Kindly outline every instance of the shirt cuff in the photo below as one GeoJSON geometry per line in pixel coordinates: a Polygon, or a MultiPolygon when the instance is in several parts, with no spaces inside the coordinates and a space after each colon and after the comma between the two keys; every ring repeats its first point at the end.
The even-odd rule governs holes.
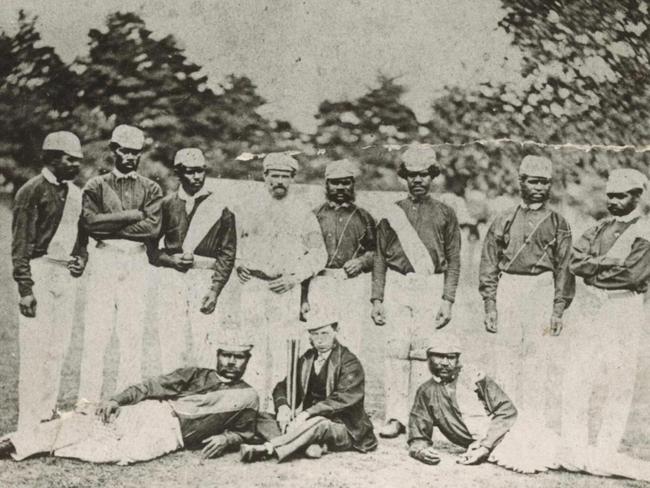
{"type": "Polygon", "coordinates": [[[451,295],[445,294],[443,294],[442,299],[447,301],[451,303],[454,303],[455,301],[455,297],[451,295]]]}
{"type": "Polygon", "coordinates": [[[554,302],[553,309],[553,316],[560,317],[562,317],[566,307],[566,304],[564,300],[554,302]]]}
{"type": "Polygon", "coordinates": [[[497,311],[496,300],[492,299],[488,299],[484,300],[484,309],[486,313],[495,312],[497,311]]]}

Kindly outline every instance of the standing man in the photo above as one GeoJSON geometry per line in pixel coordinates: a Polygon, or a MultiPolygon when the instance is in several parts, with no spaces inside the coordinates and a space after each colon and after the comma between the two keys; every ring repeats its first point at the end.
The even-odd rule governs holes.
{"type": "Polygon", "coordinates": [[[259,196],[242,219],[236,270],[241,283],[241,311],[244,327],[256,327],[257,347],[258,353],[250,366],[249,382],[260,394],[262,409],[270,405],[272,386],[282,379],[286,371],[285,339],[299,336],[301,331],[299,325],[301,282],[313,276],[325,266],[327,256],[317,219],[309,207],[289,192],[299,163],[287,153],[270,153],[263,161],[264,178],[267,192],[259,196]]]}
{"type": "Polygon", "coordinates": [[[120,350],[120,358],[116,388],[120,390],[140,380],[145,300],[143,296],[147,286],[147,272],[148,264],[144,242],[159,235],[161,222],[160,205],[163,193],[157,183],[136,173],[144,142],[144,135],[139,128],[121,124],[114,129],[109,146],[114,156],[114,167],[111,172],[90,179],[84,188],[81,223],[87,234],[96,241],[90,254],[89,281],[86,307],[84,337],[80,376],[79,401],[98,402],[101,398],[104,369],[104,357],[112,332],[116,328],[120,350]]]}
{"type": "Polygon", "coordinates": [[[575,291],[575,280],[569,270],[571,251],[571,233],[569,225],[562,216],[548,207],[552,177],[552,162],[547,158],[529,155],[522,160],[519,170],[519,182],[522,201],[519,205],[499,213],[491,224],[484,241],[479,274],[479,291],[484,301],[485,315],[484,324],[488,332],[498,334],[499,348],[496,357],[496,378],[522,408],[539,412],[543,416],[539,422],[546,422],[546,389],[549,385],[548,372],[551,337],[561,334],[563,313],[572,301],[575,291]]]}
{"type": "Polygon", "coordinates": [[[317,304],[340,317],[341,321],[339,334],[345,344],[357,355],[361,352],[361,334],[364,322],[368,320],[367,301],[367,295],[369,291],[369,273],[372,269],[376,244],[376,228],[374,219],[367,211],[355,205],[355,188],[354,167],[350,161],[346,159],[332,162],[326,168],[325,176],[326,202],[314,210],[320,226],[328,256],[326,266],[310,281],[305,282],[303,293],[303,310],[308,310],[310,304],[317,304]]]}
{"type": "Polygon", "coordinates": [[[227,282],[234,266],[236,251],[236,239],[235,216],[211,191],[205,189],[206,165],[203,153],[198,148],[184,148],[175,153],[174,170],[180,181],[179,189],[162,199],[162,248],[158,248],[158,238],[148,242],[150,260],[154,265],[162,267],[158,287],[159,307],[159,338],[161,350],[161,365],[164,372],[171,371],[181,366],[186,344],[185,337],[186,326],[189,321],[192,340],[190,358],[192,364],[204,366],[213,361],[208,339],[214,338],[218,320],[214,313],[218,298],[227,282]]]}
{"type": "Polygon", "coordinates": [[[410,401],[413,397],[415,381],[411,354],[421,348],[421,342],[432,334],[432,327],[440,329],[449,323],[460,272],[460,232],[456,215],[451,208],[429,196],[432,179],[441,173],[433,148],[422,145],[413,145],[402,155],[398,175],[407,181],[409,196],[393,205],[377,226],[378,242],[372,277],[372,317],[376,325],[391,324],[384,379],[385,383],[386,423],[379,436],[393,438],[404,432],[408,417],[410,401]],[[383,304],[385,286],[387,306],[383,304]]]}
{"type": "Polygon", "coordinates": [[[18,428],[28,428],[55,415],[62,367],[71,337],[77,282],[68,276],[79,277],[83,272],[86,259],[79,254],[84,251],[74,244],[78,233],[78,222],[81,211],[81,191],[71,182],[79,172],[79,163],[83,156],[79,139],[71,132],[61,131],[48,134],[44,140],[42,156],[43,169],[39,175],[32,178],[17,191],[13,208],[12,247],[13,277],[17,284],[20,297],[19,333],[20,355],[19,388],[19,411],[18,428]]]}
{"type": "Polygon", "coordinates": [[[335,316],[317,308],[309,317],[306,325],[312,347],[298,360],[295,399],[300,411],[292,420],[289,404],[287,378],[277,384],[273,392],[277,420],[280,430],[287,433],[272,438],[264,445],[241,445],[241,461],[248,462],[275,457],[281,462],[295,452],[303,451],[308,458],[319,458],[325,451],[337,451],[354,450],[365,453],[374,450],[377,444],[372,424],[364,408],[365,384],[363,367],[357,357],[336,340],[338,323],[335,316]]]}
{"type": "Polygon", "coordinates": [[[568,364],[565,380],[562,423],[563,435],[574,440],[580,447],[589,444],[589,401],[599,372],[604,368],[607,394],[602,413],[603,422],[597,437],[596,446],[616,452],[624,435],[633,397],[642,326],[648,324],[642,300],[650,281],[650,221],[641,214],[640,205],[642,196],[647,189],[648,179],[642,172],[631,169],[616,169],[611,172],[606,187],[608,206],[611,217],[602,220],[585,232],[574,246],[570,266],[571,272],[584,279],[586,298],[581,302],[575,330],[573,349],[571,356],[574,360],[568,364]]]}

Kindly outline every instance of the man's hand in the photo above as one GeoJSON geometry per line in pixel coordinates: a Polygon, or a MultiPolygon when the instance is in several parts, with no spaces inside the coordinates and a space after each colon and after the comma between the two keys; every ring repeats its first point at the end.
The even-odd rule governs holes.
{"type": "Polygon", "coordinates": [[[269,282],[268,286],[271,291],[278,294],[282,294],[287,292],[291,290],[297,283],[297,281],[293,275],[281,275],[281,276],[269,282]]]}
{"type": "Polygon", "coordinates": [[[467,450],[457,461],[458,464],[468,465],[472,465],[479,464],[483,462],[488,459],[490,452],[487,448],[477,443],[473,443],[467,450]]]}
{"type": "Polygon", "coordinates": [[[553,336],[559,336],[561,333],[563,328],[563,324],[562,317],[556,315],[552,315],[550,319],[550,334],[553,336]]]}
{"type": "Polygon", "coordinates": [[[439,309],[436,315],[434,322],[436,329],[440,329],[446,326],[450,321],[452,317],[452,309],[453,303],[447,300],[443,299],[439,309]]]}
{"type": "Polygon", "coordinates": [[[374,322],[376,326],[383,326],[386,322],[386,318],[385,309],[382,301],[378,300],[374,300],[372,303],[371,317],[374,322]]]}
{"type": "Polygon", "coordinates": [[[20,312],[23,316],[27,317],[32,318],[36,316],[36,312],[37,302],[34,295],[27,295],[20,298],[19,305],[20,312]]]}
{"type": "Polygon", "coordinates": [[[276,420],[279,426],[282,433],[285,433],[288,426],[291,421],[291,413],[290,408],[286,405],[281,405],[278,409],[276,416],[276,420]]]}
{"type": "Polygon", "coordinates": [[[82,275],[85,269],[86,263],[82,257],[78,256],[74,256],[71,260],[69,260],[67,264],[67,268],[69,271],[72,277],[78,278],[82,275]]]}
{"type": "Polygon", "coordinates": [[[498,321],[498,316],[496,310],[492,310],[485,313],[484,323],[486,331],[492,333],[497,333],[498,321]]]}
{"type": "Polygon", "coordinates": [[[302,318],[306,320],[309,313],[311,309],[310,304],[307,300],[301,302],[300,313],[302,318]]]}
{"type": "Polygon", "coordinates": [[[230,443],[226,435],[220,434],[222,435],[214,435],[210,437],[203,440],[202,443],[206,444],[202,450],[201,454],[204,459],[211,458],[215,458],[223,455],[230,445],[230,443]]]}
{"type": "Polygon", "coordinates": [[[183,273],[188,271],[193,265],[194,259],[187,259],[184,254],[175,254],[170,256],[170,261],[174,269],[183,273]]]}
{"type": "Polygon", "coordinates": [[[239,279],[242,284],[248,282],[251,278],[252,276],[250,272],[247,268],[242,266],[238,266],[236,269],[237,275],[239,279]]]}
{"type": "Polygon", "coordinates": [[[409,451],[410,456],[419,461],[429,465],[437,465],[440,461],[440,457],[438,453],[433,449],[430,445],[429,447],[422,449],[418,451],[409,451]]]}
{"type": "Polygon", "coordinates": [[[216,307],[218,296],[217,291],[210,289],[203,298],[200,310],[203,314],[209,314],[213,313],[216,307]]]}
{"type": "Polygon", "coordinates": [[[348,261],[343,265],[343,268],[346,273],[348,277],[352,278],[355,277],[361,273],[363,266],[361,261],[359,258],[355,258],[348,261]]]}
{"type": "Polygon", "coordinates": [[[118,416],[120,407],[118,403],[114,400],[110,400],[101,403],[97,408],[95,414],[99,416],[104,423],[108,423],[112,415],[118,416]]]}

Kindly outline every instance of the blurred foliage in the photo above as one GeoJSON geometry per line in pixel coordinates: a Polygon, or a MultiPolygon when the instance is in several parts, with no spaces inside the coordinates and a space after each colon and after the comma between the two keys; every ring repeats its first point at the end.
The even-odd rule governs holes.
{"type": "Polygon", "coordinates": [[[115,124],[128,123],[143,127],[148,139],[141,169],[169,189],[174,183],[169,170],[176,149],[193,145],[204,150],[213,175],[234,178],[261,178],[261,157],[272,150],[296,151],[304,168],[298,181],[320,181],[326,162],[346,156],[360,164],[359,189],[402,189],[394,169],[403,146],[413,141],[435,144],[444,171],[437,185],[457,196],[517,194],[517,167],[524,154],[546,154],[554,160],[557,178],[554,198],[578,205],[595,216],[604,208],[594,195],[601,194],[603,179],[612,167],[632,166],[648,172],[650,154],[632,150],[615,151],[605,148],[554,148],[550,145],[565,143],[631,145],[647,143],[650,130],[649,58],[650,24],[647,1],[617,1],[501,0],[504,14],[499,24],[522,54],[522,83],[479,83],[468,89],[450,86],[432,100],[429,121],[418,121],[413,111],[401,101],[406,89],[397,78],[382,74],[359,98],[322,101],[315,116],[318,124],[315,134],[301,134],[286,121],[270,120],[259,114],[266,103],[252,80],[242,75],[224,74],[220,84],[209,84],[201,66],[189,60],[172,35],[156,37],[137,14],[119,11],[108,16],[105,25],[88,33],[88,53],[68,65],[49,46],[42,45],[35,19],[20,11],[16,35],[0,34],[0,184],[19,182],[37,170],[40,144],[46,132],[65,128],[76,132],[83,141],[86,158],[80,181],[110,167],[107,141],[115,124]]]}

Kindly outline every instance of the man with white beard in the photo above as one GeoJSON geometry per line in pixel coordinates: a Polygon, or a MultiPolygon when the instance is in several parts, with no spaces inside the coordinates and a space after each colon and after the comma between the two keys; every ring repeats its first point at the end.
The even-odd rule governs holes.
{"type": "Polygon", "coordinates": [[[267,191],[259,196],[247,209],[239,212],[241,225],[238,234],[238,254],[236,262],[236,270],[241,283],[241,326],[255,328],[256,346],[258,353],[249,366],[248,382],[259,392],[262,409],[270,407],[272,388],[286,375],[286,339],[300,337],[302,329],[299,325],[301,288],[300,284],[325,267],[327,255],[317,219],[307,204],[294,196],[290,191],[299,163],[291,156],[285,153],[271,153],[266,156],[263,162],[264,179],[267,191]]]}

